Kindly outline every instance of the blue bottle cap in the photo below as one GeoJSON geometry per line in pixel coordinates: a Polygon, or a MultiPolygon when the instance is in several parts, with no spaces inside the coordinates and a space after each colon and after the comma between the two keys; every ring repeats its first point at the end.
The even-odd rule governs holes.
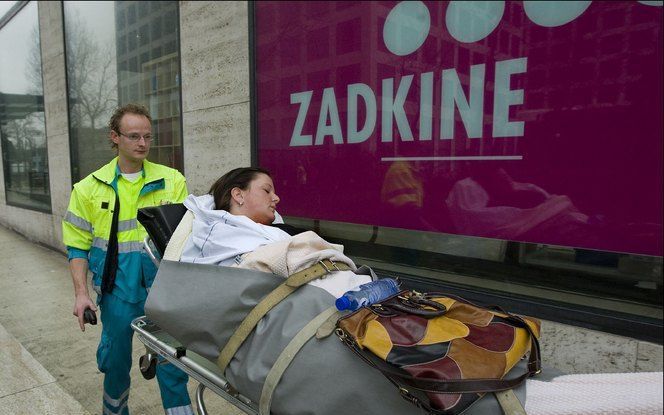
{"type": "Polygon", "coordinates": [[[343,296],[342,296],[335,301],[336,308],[340,311],[342,311],[350,308],[351,303],[349,299],[347,297],[343,296]]]}

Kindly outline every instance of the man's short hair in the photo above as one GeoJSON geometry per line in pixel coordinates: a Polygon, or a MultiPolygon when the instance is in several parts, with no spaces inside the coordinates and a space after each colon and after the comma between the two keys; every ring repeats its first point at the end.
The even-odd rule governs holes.
{"type": "Polygon", "coordinates": [[[151,124],[152,119],[147,108],[139,104],[130,103],[116,108],[111,117],[108,124],[109,132],[109,139],[111,146],[113,149],[117,148],[117,144],[113,142],[110,138],[110,132],[114,131],[119,134],[120,132],[120,123],[124,115],[128,113],[133,114],[145,116],[151,124]]]}

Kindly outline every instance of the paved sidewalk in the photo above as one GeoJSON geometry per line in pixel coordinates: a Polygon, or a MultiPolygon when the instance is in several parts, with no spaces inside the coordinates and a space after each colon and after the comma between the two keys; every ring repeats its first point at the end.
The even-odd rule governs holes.
{"type": "MultiPolygon", "coordinates": [[[[95,357],[101,327],[86,325],[86,332],[81,332],[72,314],[73,290],[66,257],[61,253],[31,242],[15,232],[0,226],[0,345],[0,415],[31,414],[100,414],[102,407],[102,387],[103,375],[98,371],[95,357]]],[[[132,414],[158,415],[163,413],[156,379],[147,381],[142,378],[137,367],[138,358],[145,350],[141,342],[134,339],[134,363],[132,369],[132,387],[128,406],[132,414]]],[[[211,414],[243,414],[209,391],[205,396],[208,410],[211,414]]],[[[190,396],[195,400],[196,381],[190,380],[189,385],[190,396]]]]}
{"type": "Polygon", "coordinates": [[[32,413],[53,414],[63,413],[72,414],[82,414],[87,413],[80,404],[65,391],[61,387],[56,380],[19,342],[0,325],[0,381],[0,414],[28,414],[32,413]]]}

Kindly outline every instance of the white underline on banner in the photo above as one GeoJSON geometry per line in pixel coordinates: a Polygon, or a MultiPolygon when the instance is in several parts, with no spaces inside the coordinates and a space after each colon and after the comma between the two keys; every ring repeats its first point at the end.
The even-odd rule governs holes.
{"type": "Polygon", "coordinates": [[[381,158],[381,161],[458,161],[491,160],[522,160],[524,156],[451,156],[447,157],[385,157],[381,158]]]}

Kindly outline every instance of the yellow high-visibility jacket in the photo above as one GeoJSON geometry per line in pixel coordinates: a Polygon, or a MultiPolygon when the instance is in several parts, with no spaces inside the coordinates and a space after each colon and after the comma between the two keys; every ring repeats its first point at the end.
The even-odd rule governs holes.
{"type": "Polygon", "coordinates": [[[117,192],[120,204],[120,210],[118,220],[118,266],[113,294],[128,302],[137,303],[144,300],[156,274],[156,268],[142,248],[144,239],[147,234],[144,228],[137,222],[137,212],[140,208],[165,204],[182,202],[187,196],[186,181],[182,174],[174,169],[144,160],[142,176],[133,183],[121,176],[115,157],[112,161],[75,184],[72,192],[68,209],[62,223],[63,229],[63,242],[68,247],[69,258],[88,258],[89,268],[93,275],[93,287],[97,293],[101,293],[101,285],[117,192]]]}

